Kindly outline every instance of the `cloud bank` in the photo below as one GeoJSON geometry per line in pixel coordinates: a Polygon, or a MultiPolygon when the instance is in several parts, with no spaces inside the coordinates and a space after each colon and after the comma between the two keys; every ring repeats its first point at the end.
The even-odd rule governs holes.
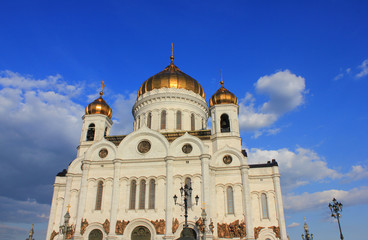
{"type": "MultiPolygon", "coordinates": [[[[291,111],[303,104],[306,92],[305,87],[305,79],[292,73],[289,69],[283,71],[279,71],[271,75],[267,75],[262,77],[254,84],[256,92],[259,94],[267,96],[269,100],[257,107],[255,105],[256,100],[252,94],[247,93],[245,97],[239,101],[239,125],[241,130],[246,131],[253,131],[268,127],[275,123],[281,116],[287,112],[291,111]]],[[[275,129],[271,129],[266,133],[275,134],[275,129]]],[[[277,133],[280,129],[276,129],[277,133]]],[[[258,135],[263,132],[258,132],[258,135]]]]}

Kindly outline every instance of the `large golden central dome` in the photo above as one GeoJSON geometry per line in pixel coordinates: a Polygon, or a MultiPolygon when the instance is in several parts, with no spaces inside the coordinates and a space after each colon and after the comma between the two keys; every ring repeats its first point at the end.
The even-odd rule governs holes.
{"type": "Polygon", "coordinates": [[[143,83],[138,92],[137,97],[138,98],[145,93],[154,90],[152,89],[169,88],[173,88],[184,89],[189,90],[199,95],[205,99],[205,94],[201,85],[194,79],[188,75],[182,72],[173,62],[174,57],[171,55],[171,62],[164,70],[149,78],[143,83]]]}

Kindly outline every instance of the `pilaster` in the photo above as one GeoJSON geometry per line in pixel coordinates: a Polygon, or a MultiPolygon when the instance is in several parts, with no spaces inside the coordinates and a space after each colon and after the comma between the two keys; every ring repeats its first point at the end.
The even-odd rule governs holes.
{"type": "Polygon", "coordinates": [[[172,226],[173,210],[173,206],[174,202],[173,197],[173,157],[168,156],[165,160],[166,162],[166,203],[165,201],[166,209],[165,216],[166,226],[164,239],[172,239],[175,237],[172,233],[172,226]]]}
{"type": "Polygon", "coordinates": [[[241,166],[241,172],[243,191],[243,197],[242,195],[243,202],[243,206],[245,219],[246,229],[246,239],[253,240],[254,238],[255,240],[254,235],[252,216],[252,210],[250,193],[249,180],[248,175],[249,177],[249,166],[245,165],[241,166]]]}
{"type": "Polygon", "coordinates": [[[86,201],[86,195],[88,184],[87,179],[88,181],[88,176],[90,165],[89,161],[82,161],[82,176],[81,180],[80,193],[79,197],[77,215],[76,224],[75,239],[81,239],[77,237],[81,237],[80,234],[81,224],[84,213],[86,201]]]}
{"type": "MultiPolygon", "coordinates": [[[[115,159],[114,166],[114,175],[112,191],[111,207],[110,220],[110,227],[109,240],[110,238],[111,237],[115,237],[116,235],[115,230],[116,226],[118,207],[119,199],[119,195],[120,185],[119,187],[120,180],[120,176],[121,162],[116,160],[115,159]]],[[[111,239],[115,239],[113,238],[111,238],[111,239]]]]}
{"type": "Polygon", "coordinates": [[[278,169],[278,167],[274,166],[273,169],[273,182],[275,191],[276,201],[276,208],[278,219],[279,226],[280,230],[281,239],[283,240],[287,240],[287,235],[285,223],[282,198],[280,182],[280,175],[278,169]]]}

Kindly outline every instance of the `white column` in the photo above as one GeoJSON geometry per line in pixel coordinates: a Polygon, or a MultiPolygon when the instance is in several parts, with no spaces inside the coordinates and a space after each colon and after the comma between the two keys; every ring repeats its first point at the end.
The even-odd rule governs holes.
{"type": "MultiPolygon", "coordinates": [[[[206,154],[200,155],[201,163],[202,185],[201,187],[202,191],[201,192],[201,198],[205,203],[205,210],[207,214],[206,228],[209,229],[208,226],[210,224],[210,220],[212,217],[211,210],[211,206],[210,185],[211,183],[210,178],[209,165],[210,155],[206,154]]],[[[206,235],[207,238],[211,238],[212,240],[212,234],[208,233],[206,235]]]]}
{"type": "Polygon", "coordinates": [[[50,211],[50,215],[46,239],[49,239],[53,229],[54,229],[55,219],[56,208],[58,204],[57,201],[58,194],[59,192],[59,188],[60,188],[58,184],[54,184],[54,190],[52,199],[52,203],[50,211]]]}
{"type": "Polygon", "coordinates": [[[74,239],[83,239],[81,235],[80,236],[81,223],[84,213],[86,201],[86,196],[88,184],[87,179],[88,181],[88,176],[90,165],[89,161],[82,161],[82,177],[81,182],[80,193],[79,197],[77,214],[76,225],[76,229],[74,237],[74,239]]]}
{"type": "Polygon", "coordinates": [[[166,157],[166,204],[166,210],[165,214],[166,228],[164,239],[173,239],[174,237],[172,232],[172,228],[173,208],[174,201],[173,198],[173,184],[174,186],[173,179],[173,157],[166,157]]]}
{"type": "MultiPolygon", "coordinates": [[[[64,222],[64,215],[65,215],[67,211],[67,207],[70,202],[70,196],[71,192],[70,192],[72,180],[72,177],[67,174],[66,175],[66,185],[64,199],[63,205],[60,218],[60,223],[63,224],[64,222]]],[[[69,211],[73,211],[72,209],[69,211]]],[[[76,209],[73,210],[76,211],[76,209]]]]}
{"type": "Polygon", "coordinates": [[[242,167],[241,165],[241,172],[243,191],[243,197],[242,195],[243,203],[243,207],[245,219],[246,229],[247,236],[246,234],[246,239],[254,239],[254,232],[252,218],[252,214],[251,199],[250,195],[249,178],[248,179],[249,173],[249,166],[247,166],[243,165],[242,167]]]}
{"type": "Polygon", "coordinates": [[[285,223],[282,198],[280,183],[280,176],[279,171],[277,166],[274,166],[273,169],[273,182],[275,191],[276,199],[276,210],[277,212],[279,225],[281,238],[283,240],[287,240],[287,235],[285,223]]]}
{"type": "Polygon", "coordinates": [[[116,236],[115,230],[116,226],[118,208],[119,192],[120,188],[119,184],[121,164],[120,160],[114,160],[114,175],[112,191],[111,207],[110,220],[110,226],[109,239],[114,239],[116,236]],[[110,237],[111,235],[113,237],[111,238],[110,237]]]}

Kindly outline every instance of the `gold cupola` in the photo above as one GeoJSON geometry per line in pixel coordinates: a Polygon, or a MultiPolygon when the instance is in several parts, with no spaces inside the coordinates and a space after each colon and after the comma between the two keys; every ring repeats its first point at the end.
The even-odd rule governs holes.
{"type": "Polygon", "coordinates": [[[205,99],[205,94],[201,85],[193,78],[181,71],[173,62],[174,58],[173,53],[173,44],[172,47],[172,54],[170,58],[171,62],[164,70],[152,76],[145,81],[140,88],[138,92],[137,97],[138,98],[145,93],[154,90],[152,89],[170,88],[185,89],[193,92],[199,95],[205,99]]]}
{"type": "Polygon", "coordinates": [[[221,82],[220,80],[221,87],[217,91],[210,99],[209,103],[210,107],[220,104],[233,104],[238,105],[238,100],[236,96],[228,90],[225,88],[223,86],[224,83],[222,77],[222,70],[221,73],[221,82]]]}
{"type": "Polygon", "coordinates": [[[103,95],[104,82],[102,79],[101,83],[102,85],[100,93],[100,97],[95,100],[86,107],[85,111],[85,115],[98,114],[102,114],[108,116],[111,120],[112,114],[112,110],[108,104],[106,103],[102,97],[103,95]]]}

